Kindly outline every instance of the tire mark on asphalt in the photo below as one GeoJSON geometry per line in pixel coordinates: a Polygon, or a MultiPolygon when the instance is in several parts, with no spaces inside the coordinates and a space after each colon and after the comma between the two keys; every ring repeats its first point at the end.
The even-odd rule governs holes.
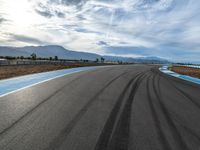
{"type": "MultiPolygon", "coordinates": [[[[185,124],[184,122],[180,120],[182,118],[178,118],[174,116],[171,116],[171,121],[173,118],[175,122],[176,121],[177,124],[188,133],[190,133],[195,139],[196,143],[199,143],[200,142],[200,138],[198,134],[194,131],[186,126],[185,127],[186,122],[185,124]]],[[[158,93],[157,93],[160,98],[160,100],[162,100],[162,95],[160,89],[161,89],[160,86],[160,76],[158,75],[157,85],[158,89],[158,93]]],[[[178,134],[179,136],[175,138],[182,140],[181,141],[180,145],[186,145],[184,146],[188,148],[189,150],[190,148],[184,143],[186,143],[182,137],[181,136],[180,131],[178,134]]],[[[164,108],[169,115],[167,116],[170,116],[170,112],[167,109],[164,104],[162,105],[166,108],[164,108]]],[[[184,98],[192,100],[190,98],[185,96],[183,92],[181,95],[185,97],[184,98]]],[[[179,90],[176,86],[175,90],[176,90],[180,91],[179,90]]],[[[174,84],[171,86],[175,86],[174,84]]],[[[173,123],[175,127],[176,127],[174,123],[173,123]]],[[[172,112],[175,114],[177,113],[172,112]]],[[[162,104],[162,101],[160,101],[161,102],[162,104]]],[[[177,130],[178,132],[178,129],[177,130]]]]}
{"type": "Polygon", "coordinates": [[[120,108],[123,102],[123,99],[127,91],[130,87],[135,78],[136,77],[140,74],[137,74],[136,76],[131,79],[125,87],[124,89],[117,100],[117,101],[111,112],[107,121],[102,131],[99,139],[95,147],[95,150],[101,150],[106,149],[107,146],[109,142],[112,132],[112,130],[114,126],[116,120],[119,112],[120,110],[120,108]]]}
{"type": "MultiPolygon", "coordinates": [[[[174,82],[178,82],[179,84],[183,84],[183,81],[189,86],[196,89],[196,88],[200,88],[200,85],[199,87],[196,83],[195,85],[198,87],[194,87],[194,83],[193,82],[191,86],[191,84],[190,82],[186,81],[183,80],[172,76],[165,74],[159,71],[157,67],[156,69],[155,67],[151,69],[152,72],[159,75],[159,77],[164,77],[162,78],[166,80],[171,84],[172,84],[173,87],[180,92],[180,95],[181,93],[183,97],[184,96],[191,100],[194,99],[189,95],[185,93],[187,92],[185,92],[176,86],[173,82],[174,80],[174,82]]],[[[200,108],[200,104],[196,104],[198,103],[193,101],[192,102],[200,108]]]]}
{"type": "MultiPolygon", "coordinates": [[[[171,132],[172,136],[176,142],[177,145],[175,146],[181,150],[187,150],[189,149],[187,145],[184,141],[178,129],[174,123],[168,110],[163,102],[160,90],[160,87],[158,81],[159,81],[158,79],[156,80],[155,81],[156,77],[156,76],[153,72],[152,84],[153,90],[155,94],[156,98],[155,101],[156,99],[158,103],[160,108],[161,108],[162,112],[162,113],[164,116],[167,122],[169,128],[171,132]],[[156,85],[157,85],[158,85],[158,88],[156,88],[156,85]],[[157,84],[156,83],[156,82],[157,80],[157,84]]],[[[170,148],[170,149],[174,149],[174,146],[170,148]]],[[[169,146],[171,146],[170,144],[169,146]]]]}
{"type": "Polygon", "coordinates": [[[120,114],[120,117],[118,122],[117,123],[116,128],[112,136],[112,138],[108,147],[108,150],[128,150],[129,142],[130,124],[131,110],[134,99],[136,93],[138,88],[139,88],[141,81],[142,83],[143,78],[145,75],[145,73],[144,73],[138,77],[135,81],[135,85],[134,83],[131,90],[131,94],[129,96],[128,100],[126,102],[125,106],[124,106],[122,114],[120,114]]]}
{"type": "Polygon", "coordinates": [[[135,94],[142,80],[142,78],[145,74],[146,73],[142,72],[138,74],[134,77],[134,78],[130,80],[124,90],[121,94],[108,119],[102,132],[95,148],[95,150],[126,150],[128,149],[129,137],[129,129],[130,121],[131,109],[135,94]],[[131,92],[128,98],[124,103],[125,103],[123,108],[121,108],[121,115],[120,112],[120,108],[123,101],[123,97],[124,97],[127,91],[131,86],[131,84],[133,84],[131,90],[131,92]]]}
{"type": "Polygon", "coordinates": [[[166,78],[167,82],[168,80],[169,82],[181,95],[192,102],[196,107],[198,107],[199,110],[200,108],[200,104],[198,103],[194,100],[193,99],[192,97],[185,92],[179,88],[173,83],[172,82],[171,80],[167,79],[166,78]]]}
{"type": "Polygon", "coordinates": [[[151,93],[150,90],[151,86],[150,88],[150,77],[151,77],[153,76],[149,76],[146,83],[147,84],[146,89],[147,93],[148,103],[150,107],[153,120],[154,120],[154,124],[156,128],[157,135],[159,136],[158,139],[158,141],[160,141],[162,148],[162,150],[171,150],[170,144],[168,142],[164,134],[164,133],[161,128],[161,123],[159,119],[158,115],[155,109],[156,109],[153,103],[153,100],[150,93],[151,93]]]}
{"type": "Polygon", "coordinates": [[[124,75],[128,73],[129,72],[126,72],[122,73],[114,78],[110,81],[96,94],[87,102],[75,116],[67,125],[60,133],[57,137],[57,138],[54,139],[45,150],[55,150],[59,149],[62,143],[64,142],[68,135],[71,131],[73,128],[82,117],[87,111],[88,109],[98,97],[102,92],[104,92],[107,87],[108,87],[115,81],[124,75]]]}

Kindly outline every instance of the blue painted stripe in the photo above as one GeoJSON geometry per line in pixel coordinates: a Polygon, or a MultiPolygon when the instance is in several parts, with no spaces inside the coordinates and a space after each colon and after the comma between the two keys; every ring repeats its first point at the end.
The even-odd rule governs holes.
{"type": "Polygon", "coordinates": [[[85,71],[97,68],[98,67],[79,67],[81,68],[76,68],[60,70],[47,72],[34,74],[31,75],[27,75],[19,77],[12,78],[10,79],[0,80],[0,97],[4,96],[10,93],[12,93],[16,91],[18,91],[24,88],[32,86],[43,82],[56,78],[66,75],[71,74],[76,72],[85,71]]]}
{"type": "Polygon", "coordinates": [[[200,79],[185,75],[182,75],[169,70],[168,71],[168,66],[164,66],[158,69],[160,70],[160,71],[164,73],[178,78],[188,81],[198,84],[200,84],[200,79]]]}

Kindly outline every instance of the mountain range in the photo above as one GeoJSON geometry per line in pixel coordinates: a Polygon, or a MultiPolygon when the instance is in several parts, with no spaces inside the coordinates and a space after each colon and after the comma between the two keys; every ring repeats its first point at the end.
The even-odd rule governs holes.
{"type": "Polygon", "coordinates": [[[0,46],[0,56],[11,56],[15,57],[20,56],[28,57],[33,53],[34,53],[38,56],[36,57],[47,58],[57,56],[58,56],[59,59],[74,59],[78,60],[82,59],[89,60],[96,60],[97,58],[100,59],[101,57],[105,58],[106,61],[116,61],[129,62],[148,63],[169,63],[169,61],[168,60],[157,57],[140,57],[136,58],[128,57],[108,56],[104,56],[93,53],[80,52],[76,51],[68,50],[61,46],[55,45],[49,45],[45,46],[34,46],[18,47],[14,47],[0,46]]]}

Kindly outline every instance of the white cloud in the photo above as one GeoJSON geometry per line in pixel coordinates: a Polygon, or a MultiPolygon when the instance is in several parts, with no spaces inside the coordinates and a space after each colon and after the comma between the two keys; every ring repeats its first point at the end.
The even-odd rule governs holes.
{"type": "MultiPolygon", "coordinates": [[[[106,54],[106,50],[110,47],[145,47],[144,51],[148,49],[160,49],[164,53],[171,48],[172,54],[181,51],[188,54],[200,53],[199,33],[200,29],[200,19],[199,15],[200,11],[200,2],[193,0],[110,0],[35,0],[18,0],[14,1],[10,0],[0,0],[0,17],[9,20],[1,24],[1,28],[4,32],[0,32],[1,36],[0,40],[3,45],[29,45],[33,44],[37,45],[37,41],[31,43],[31,38],[46,43],[58,44],[74,50],[79,50],[91,52],[95,52],[101,54],[106,54]],[[24,42],[17,38],[14,42],[8,34],[21,35],[25,37],[31,37],[28,41],[24,42]],[[108,44],[104,45],[98,44],[100,40],[108,44]]],[[[133,50],[132,56],[142,55],[133,50]]],[[[176,55],[171,55],[175,59],[179,57],[176,55]]],[[[115,50],[113,48],[111,53],[115,54],[115,50]]],[[[156,55],[156,50],[151,55],[156,55]]],[[[125,51],[123,55],[127,55],[125,51]]],[[[161,53],[157,53],[157,55],[161,55],[161,53]]]]}

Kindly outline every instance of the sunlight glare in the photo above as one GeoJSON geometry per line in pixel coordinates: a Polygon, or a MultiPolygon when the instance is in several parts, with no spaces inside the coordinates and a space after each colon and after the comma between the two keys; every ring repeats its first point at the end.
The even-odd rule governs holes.
{"type": "Polygon", "coordinates": [[[12,0],[8,0],[5,2],[4,9],[7,11],[5,11],[7,14],[10,20],[12,20],[14,25],[24,27],[30,25],[34,22],[36,18],[34,17],[36,17],[33,11],[32,12],[31,3],[27,0],[14,1],[12,0]]]}

